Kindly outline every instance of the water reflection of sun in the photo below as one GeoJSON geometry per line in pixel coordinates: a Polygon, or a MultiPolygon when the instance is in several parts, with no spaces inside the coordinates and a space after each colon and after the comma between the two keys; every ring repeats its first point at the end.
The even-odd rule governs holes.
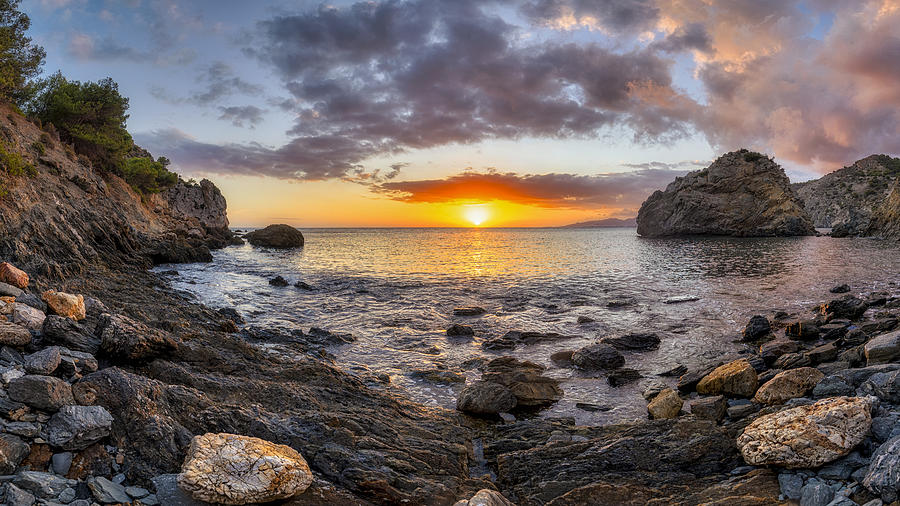
{"type": "Polygon", "coordinates": [[[464,206],[463,211],[463,218],[476,227],[480,226],[490,218],[490,210],[486,204],[473,204],[464,206]]]}

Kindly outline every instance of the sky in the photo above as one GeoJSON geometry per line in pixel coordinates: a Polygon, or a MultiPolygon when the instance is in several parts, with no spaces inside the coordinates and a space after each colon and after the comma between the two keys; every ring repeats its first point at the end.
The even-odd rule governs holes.
{"type": "Polygon", "coordinates": [[[112,77],[130,100],[128,127],[139,145],[170,160],[184,178],[209,178],[223,190],[233,226],[258,226],[278,222],[303,227],[388,226],[544,226],[611,217],[632,217],[648,195],[687,171],[703,167],[724,152],[745,147],[773,155],[795,182],[814,178],[874,153],[900,154],[900,0],[427,0],[315,1],[25,0],[21,8],[32,18],[31,36],[48,51],[44,71],[83,81],[112,77]]]}

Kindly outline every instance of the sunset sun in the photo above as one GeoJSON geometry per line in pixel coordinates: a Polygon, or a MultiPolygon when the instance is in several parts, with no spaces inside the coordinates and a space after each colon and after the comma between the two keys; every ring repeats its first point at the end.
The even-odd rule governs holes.
{"type": "Polygon", "coordinates": [[[485,204],[478,204],[476,205],[468,205],[464,207],[463,216],[470,224],[476,227],[480,226],[490,218],[490,211],[485,204]]]}

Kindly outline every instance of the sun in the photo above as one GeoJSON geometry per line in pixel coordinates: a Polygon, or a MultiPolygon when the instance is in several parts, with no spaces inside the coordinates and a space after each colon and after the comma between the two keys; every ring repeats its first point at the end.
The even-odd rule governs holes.
{"type": "Polygon", "coordinates": [[[463,213],[464,218],[474,226],[478,227],[490,218],[490,211],[485,204],[477,204],[475,205],[468,205],[464,206],[463,213]]]}

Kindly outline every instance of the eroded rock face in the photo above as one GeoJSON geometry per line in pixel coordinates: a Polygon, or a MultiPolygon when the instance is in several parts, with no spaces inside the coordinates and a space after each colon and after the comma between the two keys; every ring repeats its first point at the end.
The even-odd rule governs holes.
{"type": "Polygon", "coordinates": [[[692,172],[675,180],[663,191],[656,191],[643,203],[637,217],[637,233],[645,237],[657,237],[681,235],[780,236],[815,235],[815,229],[800,200],[796,197],[782,168],[772,160],[762,155],[742,150],[724,154],[706,169],[692,172]]]}
{"type": "Polygon", "coordinates": [[[212,229],[226,229],[229,224],[226,213],[227,203],[220,191],[214,184],[206,179],[202,179],[199,184],[193,185],[181,181],[173,187],[160,193],[160,197],[167,202],[169,208],[174,216],[184,219],[189,218],[195,218],[205,227],[212,229]]]}
{"type": "Polygon", "coordinates": [[[86,317],[86,313],[83,295],[76,295],[59,292],[52,290],[47,290],[42,293],[42,299],[54,313],[60,316],[67,317],[77,321],[82,320],[86,317]]]}
{"type": "Polygon", "coordinates": [[[807,367],[795,368],[777,374],[759,388],[754,397],[755,401],[765,404],[781,404],[791,399],[802,396],[813,389],[820,380],[824,378],[824,374],[815,368],[807,367]]]}
{"type": "Polygon", "coordinates": [[[863,232],[863,235],[880,237],[892,239],[896,239],[900,238],[900,181],[894,183],[890,192],[881,204],[876,207],[872,214],[871,220],[863,232]]]}
{"type": "Polygon", "coordinates": [[[749,362],[745,358],[718,367],[699,381],[696,388],[698,393],[712,395],[722,394],[735,396],[752,397],[756,391],[758,382],[757,373],[749,362]]]}
{"type": "Polygon", "coordinates": [[[275,444],[258,438],[224,433],[209,433],[194,437],[188,450],[185,462],[177,479],[179,487],[190,493],[194,499],[215,503],[241,505],[289,498],[304,492],[313,481],[313,476],[304,458],[295,450],[287,446],[275,444]]]}
{"type": "Polygon", "coordinates": [[[846,455],[865,438],[871,424],[870,403],[867,399],[856,397],[837,397],[822,400],[810,405],[796,407],[760,417],[747,426],[737,441],[737,445],[747,463],[753,465],[776,465],[792,468],[815,468],[846,455]]]}
{"type": "Polygon", "coordinates": [[[245,238],[251,245],[258,246],[284,249],[302,247],[304,244],[304,238],[301,232],[293,227],[285,224],[279,224],[275,225],[270,225],[262,229],[245,234],[245,238]]]}

